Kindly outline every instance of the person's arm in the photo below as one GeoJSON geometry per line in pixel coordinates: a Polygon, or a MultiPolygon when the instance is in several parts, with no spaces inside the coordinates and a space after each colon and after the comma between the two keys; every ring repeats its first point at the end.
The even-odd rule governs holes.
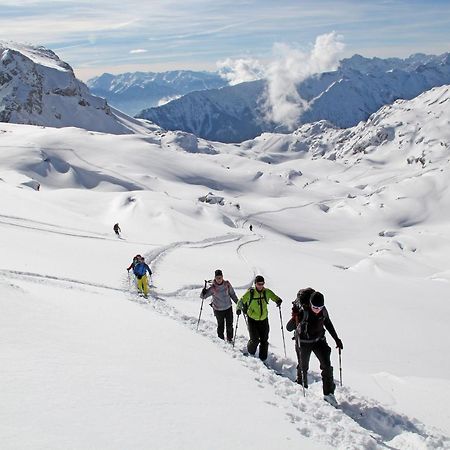
{"type": "Polygon", "coordinates": [[[212,287],[211,285],[209,288],[203,288],[200,295],[200,298],[204,299],[209,297],[213,294],[212,287]]]}
{"type": "Polygon", "coordinates": [[[274,292],[269,289],[265,289],[266,291],[266,298],[271,300],[275,302],[278,305],[276,306],[280,306],[282,302],[282,299],[275,294],[274,292]]]}
{"type": "Polygon", "coordinates": [[[343,349],[343,344],[341,340],[339,338],[333,324],[330,319],[327,310],[324,308],[325,309],[324,314],[325,314],[324,325],[326,329],[330,334],[332,336],[336,343],[337,348],[343,349]]]}
{"type": "Polygon", "coordinates": [[[152,272],[149,266],[146,264],[146,268],[150,276],[152,275],[152,272]]]}
{"type": "MultiPolygon", "coordinates": [[[[295,316],[293,315],[291,320],[295,323],[292,324],[296,330],[298,326],[299,328],[299,332],[301,332],[301,326],[300,326],[303,319],[303,316],[305,312],[301,309],[295,316]]],[[[294,330],[290,330],[288,331],[292,331],[294,330]]]]}
{"type": "Polygon", "coordinates": [[[230,283],[229,284],[229,293],[230,297],[236,305],[238,302],[238,298],[234,290],[234,289],[230,283]]]}
{"type": "Polygon", "coordinates": [[[242,311],[246,312],[250,298],[250,290],[247,290],[245,294],[239,299],[236,306],[237,310],[238,311],[242,311]]]}

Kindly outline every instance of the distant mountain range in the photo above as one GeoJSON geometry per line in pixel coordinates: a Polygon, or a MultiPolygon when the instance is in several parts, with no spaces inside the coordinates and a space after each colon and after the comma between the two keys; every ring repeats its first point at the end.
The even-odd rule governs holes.
{"type": "MultiPolygon", "coordinates": [[[[439,56],[417,54],[405,59],[393,58],[386,59],[374,58],[369,59],[358,55],[342,60],[338,70],[311,76],[297,86],[298,93],[309,105],[298,118],[297,125],[325,120],[340,128],[351,127],[368,118],[374,112],[384,105],[393,103],[397,99],[410,99],[433,87],[450,83],[450,55],[447,53],[439,56]]],[[[267,85],[264,80],[260,80],[201,92],[193,92],[159,107],[148,108],[135,117],[147,119],[168,130],[182,130],[210,140],[225,142],[239,142],[256,137],[263,132],[286,131],[283,126],[266,120],[264,110],[264,102],[267,85]]]]}
{"type": "Polygon", "coordinates": [[[144,109],[164,103],[182,96],[191,92],[224,87],[228,83],[216,73],[197,71],[180,70],[157,73],[149,72],[138,72],[115,75],[107,73],[87,81],[88,86],[93,94],[105,98],[109,104],[129,115],[133,116],[144,109]]]}
{"type": "Polygon", "coordinates": [[[143,122],[124,115],[110,107],[105,100],[90,93],[86,85],[76,78],[71,67],[50,50],[45,48],[0,41],[0,122],[6,122],[56,127],[77,127],[89,130],[117,134],[132,133],[135,129],[144,127],[143,122]]]}

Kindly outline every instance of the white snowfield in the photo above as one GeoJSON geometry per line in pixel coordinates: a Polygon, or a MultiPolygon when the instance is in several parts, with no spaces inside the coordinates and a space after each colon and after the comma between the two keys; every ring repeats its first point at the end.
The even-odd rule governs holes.
{"type": "Polygon", "coordinates": [[[450,308],[450,173],[450,88],[446,86],[429,91],[409,102],[396,102],[350,130],[334,130],[323,122],[304,127],[291,135],[265,135],[237,146],[199,140],[187,134],[144,129],[134,134],[117,135],[74,129],[0,123],[0,449],[6,449],[360,449],[450,449],[450,361],[448,357],[450,308]],[[337,352],[329,335],[339,410],[324,402],[317,359],[311,357],[310,384],[305,397],[295,381],[296,357],[291,333],[284,331],[287,357],[284,353],[279,312],[274,303],[269,305],[270,333],[269,356],[265,366],[257,357],[245,356],[248,333],[240,316],[235,348],[217,338],[215,319],[206,301],[197,332],[201,288],[219,267],[241,297],[257,273],[265,276],[267,286],[284,299],[281,310],[283,325],[290,319],[291,302],[299,289],[310,286],[323,293],[330,316],[343,343],[341,388],[337,352]],[[150,299],[140,298],[126,269],[137,252],[145,256],[153,271],[150,299]],[[223,198],[223,204],[200,202],[199,198],[208,194],[223,198]],[[119,240],[111,228],[118,221],[123,235],[119,240]]]}

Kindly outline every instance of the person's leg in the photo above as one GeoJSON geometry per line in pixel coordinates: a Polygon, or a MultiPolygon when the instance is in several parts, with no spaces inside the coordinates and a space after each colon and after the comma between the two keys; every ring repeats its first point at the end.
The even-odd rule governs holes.
{"type": "Polygon", "coordinates": [[[333,368],[331,365],[331,349],[325,340],[322,340],[314,344],[313,351],[320,363],[321,374],[322,378],[323,386],[323,394],[326,395],[330,394],[334,394],[335,389],[335,385],[333,377],[333,368]]]}
{"type": "Polygon", "coordinates": [[[224,339],[225,318],[225,312],[223,311],[218,311],[214,310],[214,314],[216,318],[217,322],[217,334],[220,339],[224,339]]]}
{"type": "Polygon", "coordinates": [[[233,311],[231,306],[230,308],[223,312],[225,313],[226,331],[227,340],[228,342],[232,342],[233,338],[233,311]]]}
{"type": "Polygon", "coordinates": [[[141,279],[142,285],[142,289],[145,297],[146,296],[148,295],[148,282],[147,275],[144,275],[141,279]]]}
{"type": "Polygon", "coordinates": [[[142,278],[140,278],[136,277],[137,283],[137,288],[139,293],[143,293],[144,292],[143,289],[142,278]]]}
{"type": "Polygon", "coordinates": [[[250,338],[247,345],[248,352],[253,355],[255,354],[259,343],[259,333],[257,321],[249,317],[248,318],[248,324],[249,338],[250,338]]]}
{"type": "Polygon", "coordinates": [[[269,336],[269,322],[267,317],[265,320],[259,321],[258,325],[260,338],[259,357],[262,361],[266,361],[268,354],[268,348],[269,344],[268,340],[269,336]]]}
{"type": "Polygon", "coordinates": [[[297,380],[296,380],[298,384],[302,384],[306,388],[308,388],[308,379],[307,374],[309,369],[309,365],[311,353],[312,349],[311,344],[301,344],[299,348],[296,348],[297,352],[298,359],[297,372],[297,380]]]}

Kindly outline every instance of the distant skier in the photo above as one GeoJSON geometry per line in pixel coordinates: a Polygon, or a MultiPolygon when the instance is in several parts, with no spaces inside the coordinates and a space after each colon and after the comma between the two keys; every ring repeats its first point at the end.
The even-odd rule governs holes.
{"type": "Polygon", "coordinates": [[[253,230],[253,228],[252,224],[250,224],[249,229],[252,233],[253,230]]]}
{"type": "Polygon", "coordinates": [[[212,296],[213,300],[211,305],[214,311],[217,322],[217,334],[220,339],[225,339],[224,334],[226,323],[226,334],[228,343],[233,341],[233,313],[231,299],[234,303],[238,303],[238,299],[232,286],[228,280],[224,280],[222,270],[216,269],[213,284],[208,288],[203,288],[201,292],[200,298],[204,299],[212,296]]]}
{"type": "Polygon", "coordinates": [[[251,288],[242,296],[237,305],[237,315],[240,315],[242,310],[247,316],[248,322],[249,340],[247,346],[248,352],[253,355],[255,354],[259,344],[259,358],[263,361],[267,360],[268,352],[269,324],[268,315],[268,306],[269,300],[274,301],[279,308],[283,300],[275,294],[271,290],[264,287],[265,281],[262,275],[257,275],[254,280],[255,288],[251,288]]]}
{"type": "Polygon", "coordinates": [[[299,290],[297,298],[293,303],[292,312],[292,317],[286,326],[288,331],[295,331],[295,339],[296,351],[298,359],[297,374],[297,383],[301,384],[308,389],[308,382],[307,375],[311,353],[312,351],[319,360],[322,377],[324,400],[337,407],[337,402],[334,396],[335,386],[333,375],[333,368],[331,365],[331,348],[328,346],[325,335],[325,329],[329,332],[335,341],[337,348],[343,349],[343,343],[339,338],[329,317],[328,312],[324,304],[324,297],[322,293],[315,291],[311,288],[299,290]]]}
{"type": "Polygon", "coordinates": [[[146,298],[148,297],[148,285],[147,272],[151,277],[152,272],[149,266],[145,262],[145,258],[141,256],[138,261],[134,266],[133,271],[136,277],[137,281],[137,286],[138,292],[146,298]]]}
{"type": "Polygon", "coordinates": [[[116,235],[120,238],[120,235],[121,231],[120,227],[118,223],[115,223],[113,227],[113,229],[116,235]]]}

